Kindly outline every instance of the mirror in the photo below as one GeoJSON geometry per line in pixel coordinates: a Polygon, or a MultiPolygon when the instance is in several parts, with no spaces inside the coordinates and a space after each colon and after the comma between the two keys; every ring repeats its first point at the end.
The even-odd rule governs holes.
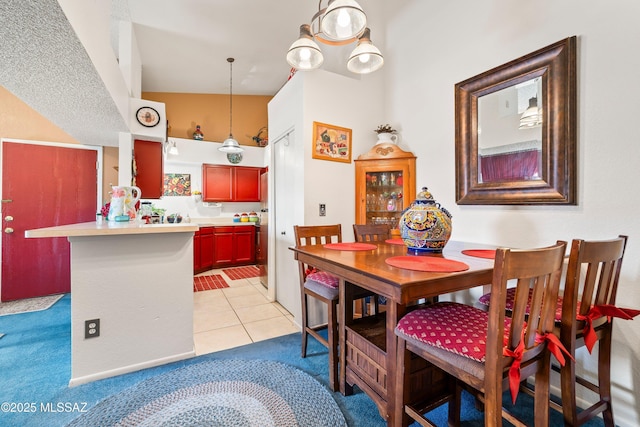
{"type": "Polygon", "coordinates": [[[537,204],[576,204],[576,37],[573,36],[457,84],[455,88],[456,121],[456,200],[458,204],[532,205],[537,204]]]}

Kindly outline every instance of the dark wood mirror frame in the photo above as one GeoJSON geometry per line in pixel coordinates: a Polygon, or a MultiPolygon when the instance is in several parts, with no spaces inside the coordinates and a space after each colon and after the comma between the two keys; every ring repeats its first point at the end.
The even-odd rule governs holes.
{"type": "Polygon", "coordinates": [[[458,204],[497,205],[576,205],[576,37],[572,36],[455,85],[455,114],[456,200],[458,204]],[[478,175],[478,98],[535,78],[542,78],[542,146],[541,179],[491,182],[480,182],[478,175]]]}

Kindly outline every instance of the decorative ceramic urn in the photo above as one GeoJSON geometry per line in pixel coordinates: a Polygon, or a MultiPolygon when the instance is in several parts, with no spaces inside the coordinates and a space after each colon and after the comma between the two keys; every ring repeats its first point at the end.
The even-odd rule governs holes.
{"type": "Polygon", "coordinates": [[[416,255],[441,252],[450,238],[452,228],[451,215],[445,208],[441,207],[439,203],[435,202],[431,194],[426,187],[423,187],[417,198],[403,213],[399,223],[399,227],[402,239],[407,247],[408,253],[416,255]]]}

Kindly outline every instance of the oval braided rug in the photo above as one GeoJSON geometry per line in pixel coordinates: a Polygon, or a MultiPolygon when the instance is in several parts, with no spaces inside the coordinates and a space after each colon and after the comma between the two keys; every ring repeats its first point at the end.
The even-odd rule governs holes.
{"type": "Polygon", "coordinates": [[[345,418],[328,390],[311,376],[295,368],[278,362],[258,360],[213,360],[184,367],[145,380],[122,392],[107,398],[73,421],[68,426],[211,426],[237,427],[337,426],[346,426],[345,418]]]}

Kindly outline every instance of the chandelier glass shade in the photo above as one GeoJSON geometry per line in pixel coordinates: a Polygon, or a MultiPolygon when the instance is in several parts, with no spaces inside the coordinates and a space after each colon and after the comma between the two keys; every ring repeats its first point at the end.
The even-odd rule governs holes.
{"type": "Polygon", "coordinates": [[[229,136],[217,150],[227,153],[240,153],[244,151],[240,146],[238,142],[233,138],[232,131],[232,117],[233,113],[232,102],[233,97],[232,94],[232,65],[234,61],[234,58],[226,58],[230,66],[230,109],[230,127],[229,136]]]}
{"type": "Polygon", "coordinates": [[[348,70],[358,74],[365,74],[375,71],[381,67],[384,62],[383,57],[379,49],[372,44],[370,37],[370,29],[366,27],[366,15],[355,0],[329,0],[327,7],[322,8],[322,0],[320,0],[318,12],[312,17],[311,24],[301,25],[299,38],[290,47],[287,54],[287,61],[295,70],[309,71],[320,67],[324,61],[324,56],[317,43],[318,42],[328,45],[343,45],[358,42],[347,63],[348,70]]]}

